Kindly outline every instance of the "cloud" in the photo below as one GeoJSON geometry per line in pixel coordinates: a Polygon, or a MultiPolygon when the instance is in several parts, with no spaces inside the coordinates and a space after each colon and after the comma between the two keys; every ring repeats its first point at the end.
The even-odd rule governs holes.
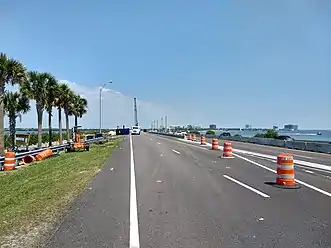
{"type": "MultiPolygon", "coordinates": [[[[134,121],[133,104],[133,97],[127,96],[110,88],[111,84],[102,90],[101,112],[102,110],[102,128],[113,128],[124,125],[129,126],[133,125],[134,121]]],[[[60,80],[61,83],[65,83],[76,93],[88,100],[88,113],[81,119],[79,119],[79,124],[86,128],[99,128],[100,87],[91,87],[64,80],[60,80]]],[[[150,127],[152,121],[159,118],[159,125],[160,123],[160,118],[170,114],[172,107],[142,100],[137,98],[138,120],[142,127],[150,127]]],[[[17,127],[37,127],[37,117],[36,113],[35,102],[31,100],[31,111],[27,114],[22,116],[22,123],[17,123],[17,127]]],[[[53,127],[58,127],[58,114],[56,109],[53,110],[53,127]]],[[[46,112],[43,113],[43,127],[48,128],[48,116],[46,112]]],[[[74,118],[70,116],[70,127],[72,127],[74,123],[74,118]]],[[[7,90],[15,90],[18,88],[9,86],[8,85],[7,90]]],[[[65,127],[65,118],[63,113],[62,126],[65,127]]],[[[8,127],[8,120],[6,117],[5,122],[5,127],[8,127]]],[[[173,115],[168,117],[174,120],[175,116],[173,115]]],[[[175,120],[179,121],[180,114],[175,120]]]]}

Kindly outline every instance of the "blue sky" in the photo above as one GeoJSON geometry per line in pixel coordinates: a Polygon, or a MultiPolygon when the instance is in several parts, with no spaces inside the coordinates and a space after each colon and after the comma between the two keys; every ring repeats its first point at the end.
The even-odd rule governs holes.
{"type": "MultiPolygon", "coordinates": [[[[85,96],[89,101],[89,112],[80,122],[87,127],[98,127],[98,86],[110,80],[114,82],[103,94],[103,127],[112,127],[123,124],[131,125],[133,121],[132,99],[135,95],[139,100],[139,120],[142,126],[149,126],[152,121],[167,114],[170,124],[196,124],[206,126],[213,123],[223,127],[242,127],[246,124],[251,124],[255,127],[264,127],[294,123],[305,129],[318,128],[331,130],[331,1],[326,0],[316,1],[301,0],[285,1],[272,1],[254,0],[248,1],[230,0],[226,1],[216,0],[195,1],[183,0],[156,1],[148,0],[133,1],[113,0],[85,1],[46,1],[36,0],[32,2],[13,0],[0,2],[0,14],[1,30],[0,49],[24,63],[28,69],[51,72],[60,80],[65,80],[76,92],[85,96]]],[[[36,116],[34,108],[18,126],[36,126],[36,116]]],[[[43,126],[47,127],[46,116],[43,126]]]]}

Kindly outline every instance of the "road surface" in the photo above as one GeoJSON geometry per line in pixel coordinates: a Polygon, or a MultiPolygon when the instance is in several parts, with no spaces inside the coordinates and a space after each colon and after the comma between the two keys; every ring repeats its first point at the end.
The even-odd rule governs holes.
{"type": "Polygon", "coordinates": [[[273,171],[277,167],[273,161],[245,155],[231,159],[220,159],[221,151],[211,151],[210,148],[155,135],[143,133],[139,136],[127,137],[111,157],[106,165],[77,200],[62,223],[52,236],[45,247],[154,247],[175,247],[200,248],[204,247],[229,248],[271,247],[276,248],[295,247],[331,247],[331,179],[323,174],[308,173],[303,169],[296,170],[296,177],[302,184],[300,189],[280,189],[266,183],[275,181],[275,175],[273,171]]]}

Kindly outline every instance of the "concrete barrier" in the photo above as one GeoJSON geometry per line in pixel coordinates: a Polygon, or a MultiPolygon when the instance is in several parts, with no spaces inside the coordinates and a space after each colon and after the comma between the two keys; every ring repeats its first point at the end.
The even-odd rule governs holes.
{"type": "MultiPolygon", "coordinates": [[[[243,142],[248,143],[252,143],[262,145],[281,147],[292,149],[310,151],[331,154],[331,143],[316,142],[310,141],[286,141],[273,139],[261,138],[250,137],[230,136],[226,136],[220,137],[213,135],[206,135],[206,138],[217,138],[225,140],[243,142]]],[[[184,138],[184,136],[183,135],[179,136],[174,134],[164,133],[156,133],[154,134],[169,136],[173,137],[184,138]]]]}

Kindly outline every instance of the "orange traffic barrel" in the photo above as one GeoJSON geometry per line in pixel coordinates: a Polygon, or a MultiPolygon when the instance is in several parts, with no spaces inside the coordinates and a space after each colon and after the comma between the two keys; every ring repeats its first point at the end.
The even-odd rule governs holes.
{"type": "Polygon", "coordinates": [[[28,156],[23,157],[22,161],[24,164],[28,164],[34,162],[36,160],[34,156],[30,155],[26,155],[28,156]]]}
{"type": "Polygon", "coordinates": [[[36,158],[37,161],[39,161],[49,157],[53,155],[52,151],[51,149],[47,149],[37,154],[35,158],[36,158]]]}
{"type": "Polygon", "coordinates": [[[201,141],[201,145],[206,145],[206,137],[205,136],[201,136],[200,141],[201,141]]]}
{"type": "Polygon", "coordinates": [[[7,151],[5,154],[4,165],[4,167],[3,167],[5,171],[7,171],[14,170],[15,168],[16,161],[15,157],[15,153],[11,151],[7,151]]]}
{"type": "Polygon", "coordinates": [[[232,149],[232,144],[229,142],[224,142],[223,147],[223,154],[222,158],[233,158],[232,149]]]}
{"type": "Polygon", "coordinates": [[[218,150],[219,142],[217,138],[213,138],[212,141],[212,150],[218,150]]]}
{"type": "Polygon", "coordinates": [[[192,136],[192,141],[196,141],[196,135],[194,133],[192,136]]]}
{"type": "Polygon", "coordinates": [[[187,137],[188,140],[192,140],[192,135],[190,134],[187,135],[188,139],[187,137]]]}
{"type": "Polygon", "coordinates": [[[295,183],[294,168],[293,156],[290,154],[279,154],[277,158],[277,165],[278,163],[277,170],[277,176],[276,183],[277,185],[288,186],[293,186],[297,183],[295,183]]]}

